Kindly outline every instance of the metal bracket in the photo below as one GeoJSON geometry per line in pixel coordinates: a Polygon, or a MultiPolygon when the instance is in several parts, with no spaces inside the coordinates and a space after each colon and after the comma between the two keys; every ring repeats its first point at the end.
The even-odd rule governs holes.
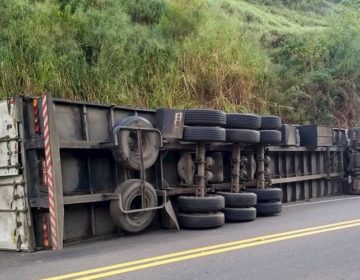
{"type": "MultiPolygon", "coordinates": [[[[159,129],[153,128],[132,127],[124,126],[116,126],[113,130],[114,143],[117,147],[119,145],[118,141],[117,134],[120,130],[125,130],[136,131],[137,137],[137,142],[138,148],[140,152],[140,168],[141,190],[141,204],[142,208],[140,209],[148,209],[146,208],[145,207],[146,202],[145,199],[145,187],[146,175],[144,166],[143,149],[142,136],[142,132],[154,132],[158,134],[159,147],[161,148],[163,144],[162,139],[162,135],[159,129]]],[[[125,213],[121,207],[122,207],[121,203],[122,203],[120,198],[120,208],[123,213],[125,213]]],[[[164,207],[166,202],[166,198],[164,204],[161,208],[155,208],[160,209],[164,207]]],[[[130,211],[135,211],[133,210],[127,210],[130,211]]],[[[162,183],[161,181],[161,185],[162,187],[162,183]]],[[[151,210],[155,210],[155,209],[151,209],[151,210]]],[[[165,195],[166,197],[166,192],[165,195]]],[[[135,212],[130,212],[133,213],[135,212]]]]}
{"type": "Polygon", "coordinates": [[[122,197],[120,193],[118,196],[119,202],[119,206],[122,213],[127,214],[143,212],[157,210],[164,208],[166,204],[167,198],[167,194],[166,190],[163,190],[162,193],[163,201],[161,205],[160,206],[145,208],[130,210],[125,210],[123,207],[122,201],[122,197]]]}
{"type": "Polygon", "coordinates": [[[1,137],[0,140],[0,142],[9,142],[14,141],[21,142],[21,141],[20,137],[14,137],[12,138],[8,136],[4,136],[6,137],[1,137]]]}
{"type": "Polygon", "coordinates": [[[25,208],[26,209],[0,209],[0,213],[17,213],[15,214],[21,213],[25,213],[29,210],[25,208]]]}
{"type": "Polygon", "coordinates": [[[16,181],[11,182],[13,183],[4,183],[0,184],[0,187],[7,187],[11,186],[15,187],[20,186],[25,186],[25,182],[22,180],[18,182],[16,181]]]}
{"type": "Polygon", "coordinates": [[[0,169],[9,169],[14,168],[20,170],[24,169],[19,165],[21,164],[16,163],[18,164],[5,166],[0,166],[0,169]]]}
{"type": "Polygon", "coordinates": [[[132,127],[125,126],[117,126],[113,129],[113,133],[114,143],[117,147],[119,145],[117,137],[117,133],[121,130],[132,130],[148,132],[156,132],[159,136],[159,147],[162,148],[163,146],[162,135],[159,129],[153,128],[132,127]]]}

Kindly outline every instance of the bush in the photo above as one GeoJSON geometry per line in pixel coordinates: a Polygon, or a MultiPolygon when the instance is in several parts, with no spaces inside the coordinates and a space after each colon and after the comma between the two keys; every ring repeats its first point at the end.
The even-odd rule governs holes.
{"type": "Polygon", "coordinates": [[[130,16],[133,22],[150,25],[157,24],[164,13],[165,9],[165,4],[163,0],[124,0],[125,9],[130,16]]]}
{"type": "MultiPolygon", "coordinates": [[[[261,77],[266,75],[268,60],[266,55],[258,42],[248,39],[246,34],[242,34],[237,28],[234,22],[226,21],[222,19],[217,19],[216,21],[204,20],[204,23],[199,26],[197,35],[190,38],[181,45],[183,56],[181,59],[181,67],[183,70],[183,80],[184,90],[192,95],[194,99],[199,100],[201,105],[207,107],[218,107],[228,110],[248,110],[259,111],[265,107],[256,102],[253,98],[253,94],[261,77]]],[[[215,15],[209,14],[208,17],[212,18],[215,15]]]]}
{"type": "Polygon", "coordinates": [[[172,38],[176,40],[181,39],[194,33],[197,31],[197,27],[201,19],[201,14],[198,10],[190,9],[185,9],[175,4],[170,4],[167,8],[165,13],[160,22],[160,28],[163,33],[165,37],[172,38]]]}

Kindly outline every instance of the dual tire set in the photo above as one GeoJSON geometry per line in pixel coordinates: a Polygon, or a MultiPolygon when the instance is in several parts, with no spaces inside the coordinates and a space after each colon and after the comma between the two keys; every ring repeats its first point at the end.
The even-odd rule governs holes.
{"type": "Polygon", "coordinates": [[[278,188],[270,188],[266,189],[246,189],[245,192],[236,193],[224,192],[219,192],[215,195],[209,195],[204,197],[184,196],[179,196],[177,202],[179,211],[178,216],[179,223],[182,228],[193,229],[209,229],[221,227],[227,222],[234,223],[243,222],[247,222],[255,220],[257,216],[269,216],[276,215],[282,212],[282,190],[278,188]]]}
{"type": "Polygon", "coordinates": [[[234,193],[226,192],[219,192],[217,193],[225,198],[225,207],[223,211],[225,215],[226,222],[246,222],[255,220],[257,215],[255,206],[257,202],[257,196],[255,193],[247,192],[234,193]]]}
{"type": "Polygon", "coordinates": [[[262,117],[261,117],[260,138],[260,143],[273,145],[277,145],[281,143],[282,139],[282,136],[280,131],[281,127],[281,118],[276,116],[264,116],[262,117]]]}
{"type": "Polygon", "coordinates": [[[279,131],[281,127],[281,119],[276,116],[260,116],[252,114],[239,114],[241,113],[226,114],[224,111],[201,109],[195,110],[185,110],[185,126],[183,136],[183,141],[196,142],[223,142],[245,144],[263,143],[264,144],[279,144],[281,141],[281,132],[279,131]]]}
{"type": "Polygon", "coordinates": [[[257,202],[255,206],[257,214],[257,216],[269,216],[278,214],[282,212],[282,189],[278,188],[257,189],[253,189],[249,188],[250,189],[246,189],[247,192],[256,194],[257,198],[257,202]]]}
{"type": "Polygon", "coordinates": [[[281,142],[282,138],[280,130],[281,128],[281,118],[276,116],[260,116],[252,114],[241,114],[236,113],[232,114],[227,114],[226,118],[227,136],[226,140],[227,142],[243,144],[249,144],[260,143],[266,145],[270,144],[275,145],[279,144],[281,142]]]}
{"type": "Polygon", "coordinates": [[[238,193],[218,192],[218,194],[224,196],[226,208],[224,209],[225,219],[228,222],[246,222],[254,220],[258,216],[269,216],[276,215],[282,212],[282,189],[278,188],[268,188],[266,189],[247,189],[243,192],[238,193]]]}
{"type": "Polygon", "coordinates": [[[194,142],[226,142],[226,132],[224,128],[223,128],[226,124],[226,116],[225,112],[216,110],[199,109],[197,110],[185,110],[185,117],[184,121],[185,125],[183,135],[183,141],[194,142]]]}
{"type": "Polygon", "coordinates": [[[178,217],[179,223],[182,228],[193,229],[209,229],[223,226],[227,222],[246,222],[254,220],[256,217],[256,208],[253,207],[256,203],[257,198],[255,193],[232,193],[220,192],[215,195],[209,195],[204,197],[184,196],[179,196],[177,202],[179,212],[178,217]]]}
{"type": "Polygon", "coordinates": [[[223,212],[221,212],[225,207],[225,200],[223,196],[217,195],[209,195],[204,197],[186,196],[179,196],[177,200],[177,204],[179,211],[178,215],[178,219],[179,223],[182,228],[195,229],[210,229],[220,227],[225,224],[225,216],[223,212]]]}

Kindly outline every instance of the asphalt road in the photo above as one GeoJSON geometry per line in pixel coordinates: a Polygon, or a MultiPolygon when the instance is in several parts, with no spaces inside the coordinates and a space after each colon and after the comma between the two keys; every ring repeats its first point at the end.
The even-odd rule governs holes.
{"type": "Polygon", "coordinates": [[[312,202],[286,205],[281,216],[258,218],[253,222],[241,224],[227,224],[219,229],[204,231],[192,231],[184,230],[180,232],[161,230],[148,232],[139,235],[85,243],[68,246],[63,250],[58,252],[44,251],[33,253],[0,252],[0,279],[38,279],[81,272],[73,276],[66,275],[62,279],[97,279],[101,276],[105,279],[172,279],[274,279],[278,280],[299,279],[304,280],[317,279],[360,279],[360,197],[343,196],[312,202]],[[178,253],[170,256],[162,256],[170,253],[178,253]],[[183,253],[184,250],[194,251],[183,253]],[[193,250],[200,247],[205,247],[198,250],[193,250]]]}

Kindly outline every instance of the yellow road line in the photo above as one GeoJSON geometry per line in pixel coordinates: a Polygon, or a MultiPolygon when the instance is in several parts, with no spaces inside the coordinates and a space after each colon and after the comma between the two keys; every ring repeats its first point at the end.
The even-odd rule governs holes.
{"type": "Polygon", "coordinates": [[[224,248],[195,254],[188,255],[181,257],[173,258],[169,259],[141,265],[131,267],[118,270],[111,271],[84,277],[80,278],[76,278],[76,280],[86,280],[97,279],[127,273],[133,271],[154,267],[167,264],[178,262],[191,259],[227,252],[241,249],[261,245],[278,241],[281,241],[295,238],[332,231],[358,226],[360,226],[360,223],[356,224],[341,226],[335,228],[331,228],[310,232],[299,234],[281,237],[275,239],[256,242],[250,244],[246,244],[224,248]]]}
{"type": "Polygon", "coordinates": [[[58,276],[46,279],[48,280],[55,280],[68,279],[91,274],[95,275],[86,276],[78,279],[86,280],[95,279],[126,273],[132,271],[158,266],[201,257],[251,247],[279,241],[327,232],[348,228],[360,226],[360,219],[338,223],[308,228],[281,233],[263,236],[242,240],[193,249],[144,259],[97,268],[58,276]]]}

